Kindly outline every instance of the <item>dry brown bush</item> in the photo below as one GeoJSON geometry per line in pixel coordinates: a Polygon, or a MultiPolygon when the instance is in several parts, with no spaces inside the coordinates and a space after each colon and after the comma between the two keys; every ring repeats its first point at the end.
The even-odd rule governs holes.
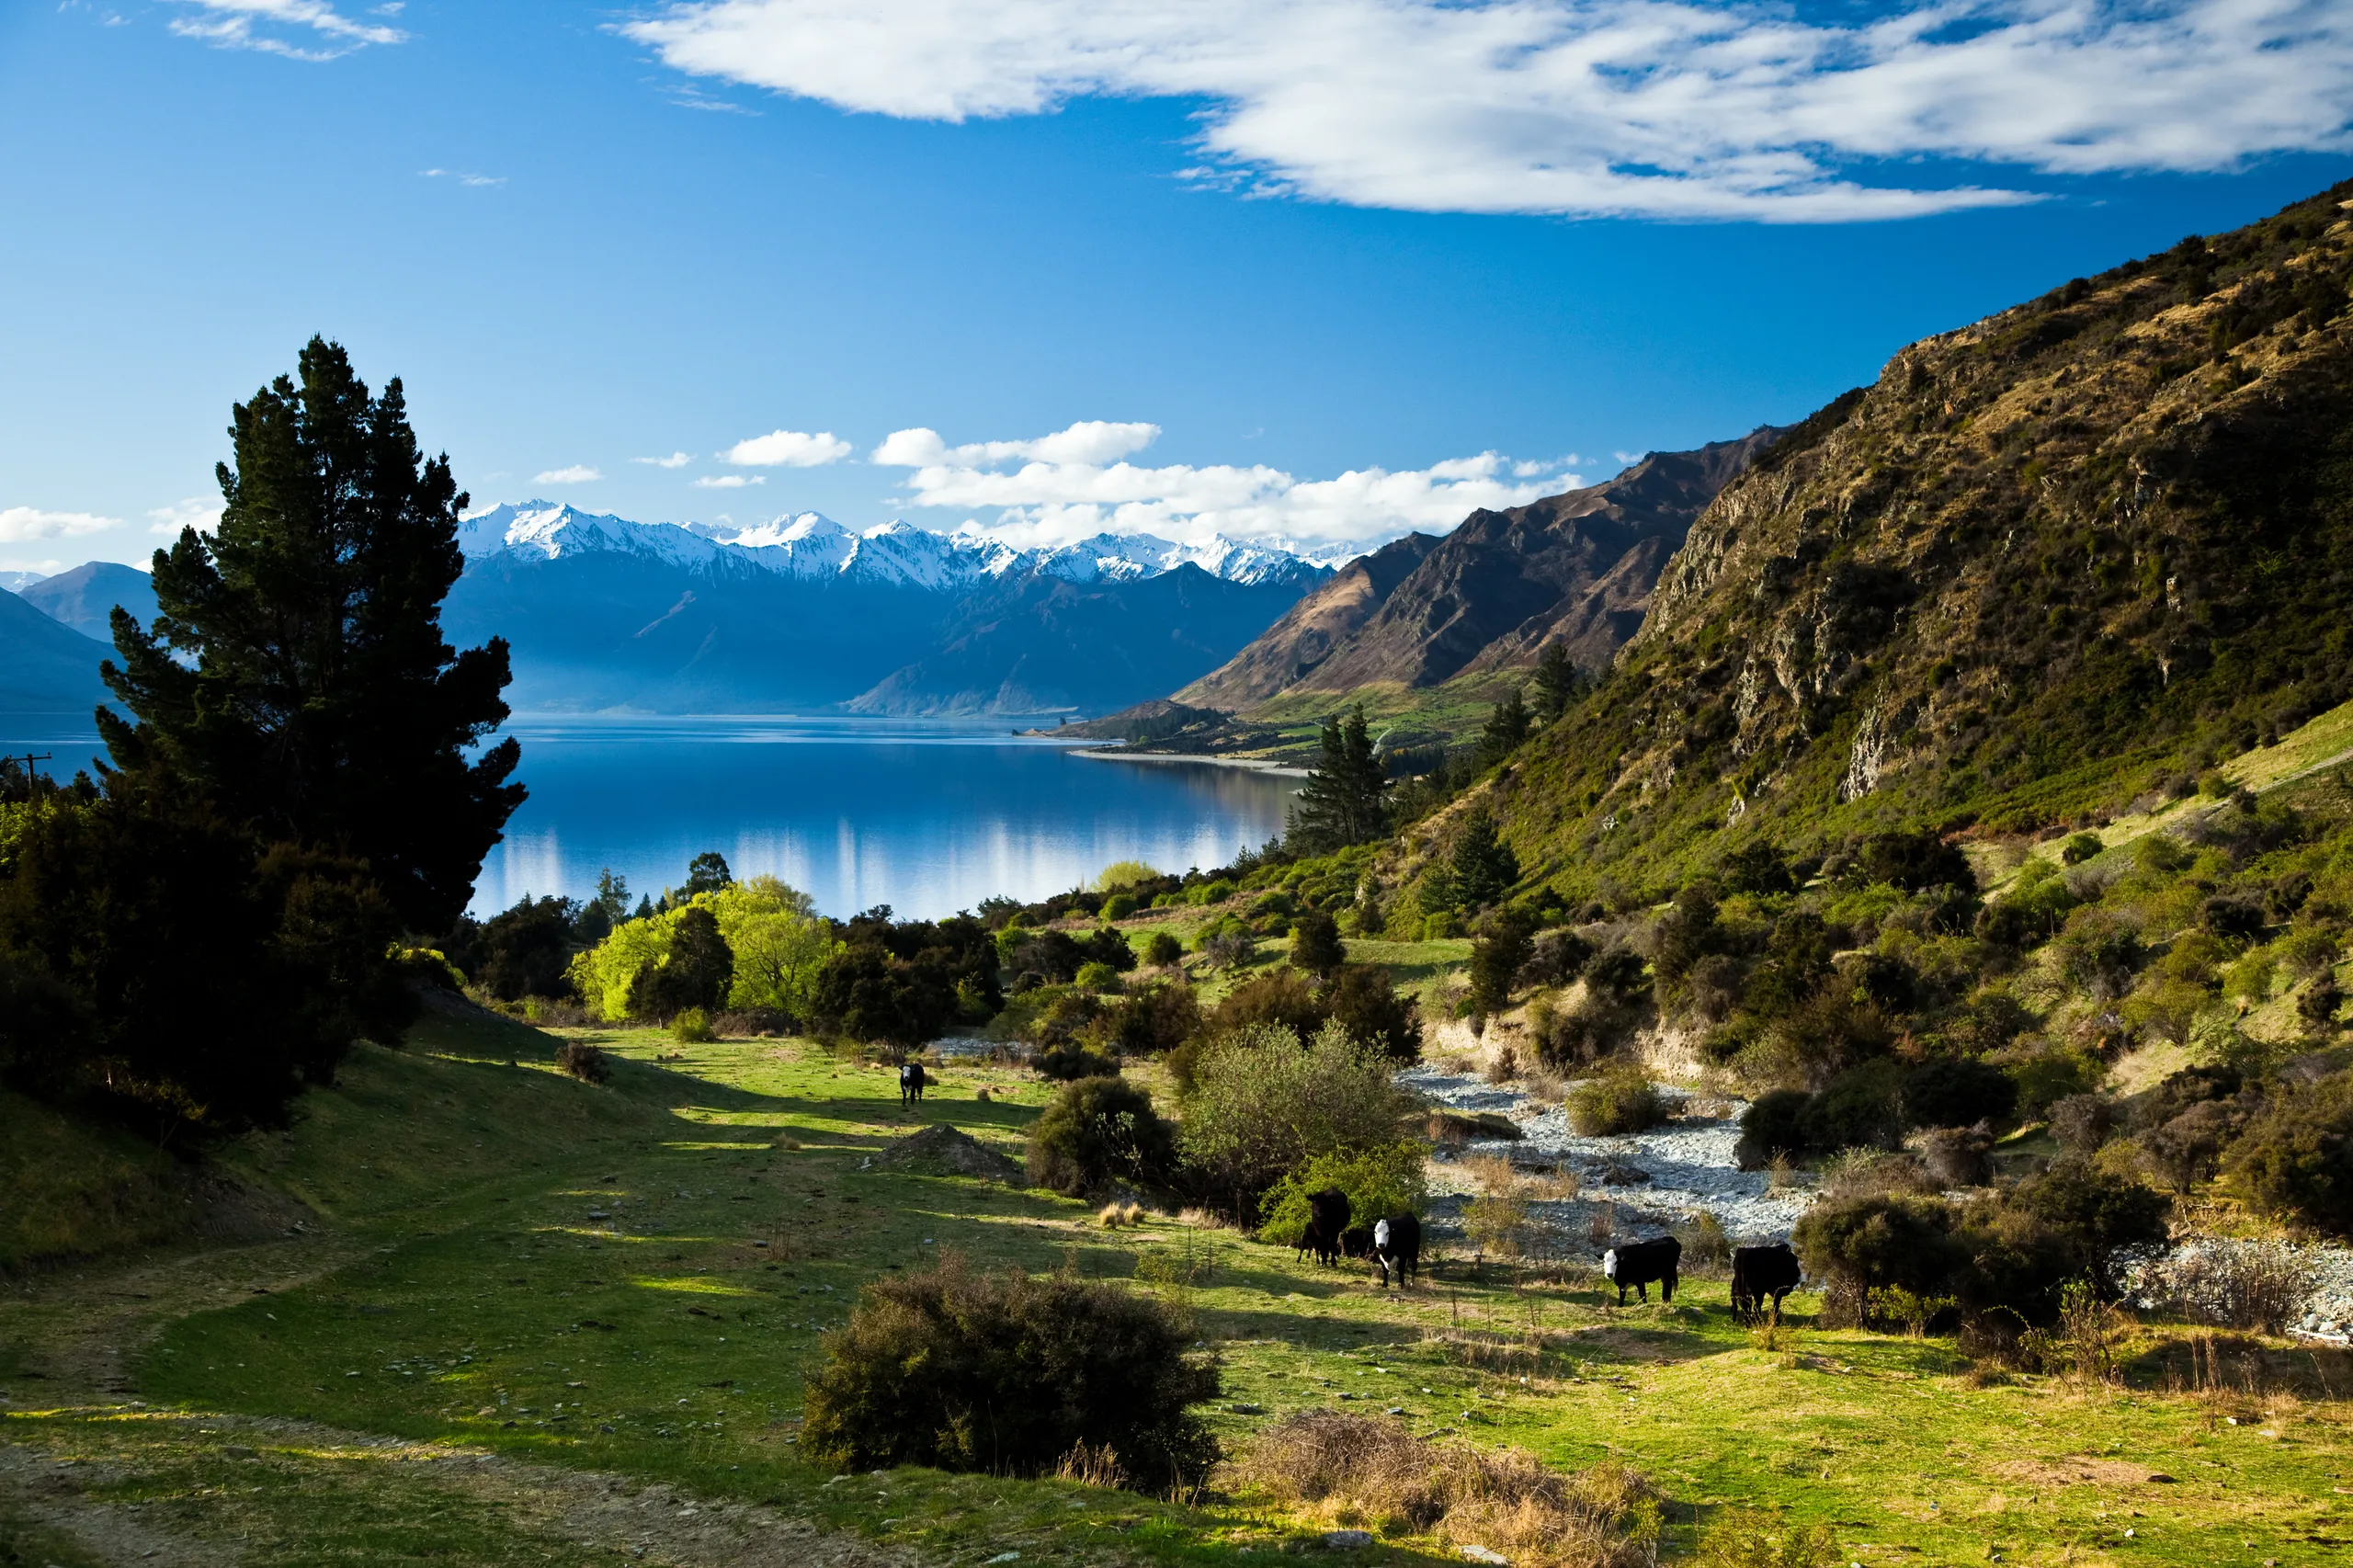
{"type": "Polygon", "coordinates": [[[1256,1492],[1336,1521],[1355,1520],[1385,1535],[1427,1534],[1461,1545],[1478,1544],[1509,1554],[1515,1562],[1574,1568],[1634,1568],[1650,1563],[1659,1530],[1659,1506],[1652,1488],[1632,1470],[1608,1461],[1576,1474],[1555,1473],[1519,1449],[1481,1450],[1461,1441],[1421,1440],[1392,1418],[1311,1410],[1294,1415],[1262,1434],[1232,1467],[1232,1479],[1256,1492]]]}

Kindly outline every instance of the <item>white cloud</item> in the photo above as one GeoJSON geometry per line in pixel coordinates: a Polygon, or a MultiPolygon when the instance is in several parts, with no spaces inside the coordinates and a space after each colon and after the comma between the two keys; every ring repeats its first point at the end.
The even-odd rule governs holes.
{"type": "Polygon", "coordinates": [[[600,481],[604,477],[599,470],[591,466],[576,464],[541,472],[535,475],[532,483],[539,484],[573,484],[600,481]]]}
{"type": "Polygon", "coordinates": [[[691,481],[693,487],[706,489],[738,489],[766,483],[766,475],[747,476],[737,474],[717,476],[700,476],[691,481]]]}
{"type": "Polygon", "coordinates": [[[720,455],[725,461],[739,466],[808,468],[831,464],[851,455],[851,444],[828,432],[806,433],[779,429],[764,436],[741,440],[720,455]]]}
{"type": "Polygon", "coordinates": [[[1302,480],[1271,466],[1142,466],[1118,460],[1159,435],[1158,426],[1097,422],[1032,440],[987,442],[951,447],[928,428],[898,431],[875,449],[873,462],[912,470],[906,482],[911,506],[995,514],[986,531],[1024,546],[1059,544],[1100,532],[1155,534],[1183,541],[1220,533],[1243,540],[1369,543],[1413,529],[1445,531],[1475,508],[1518,506],[1581,483],[1559,463],[1516,463],[1492,451],[1401,472],[1369,467],[1325,480],[1302,480]]]}
{"type": "Polygon", "coordinates": [[[620,28],[680,72],[772,89],[856,111],[937,120],[1043,113],[1074,97],[1130,97],[1204,101],[1200,177],[1352,204],[1408,210],[1824,221],[1888,218],[2035,199],[2023,191],[1929,180],[1921,161],[1964,160],[2052,175],[2224,169],[2257,153],[2353,147],[2353,9],[2339,0],[1910,0],[1903,10],[1844,26],[1805,19],[1770,0],[688,0],[620,28]]]}
{"type": "Polygon", "coordinates": [[[196,6],[203,16],[176,17],[169,23],[172,32],[229,48],[248,49],[310,62],[332,60],[372,44],[388,45],[405,41],[407,34],[391,26],[352,20],[322,0],[175,0],[175,4],[196,6]],[[309,43],[290,42],[291,39],[310,39],[309,43]]]}
{"type": "Polygon", "coordinates": [[[454,178],[460,185],[471,187],[494,187],[506,184],[506,176],[494,176],[434,167],[420,171],[421,177],[435,178],[454,178]]]}
{"type": "Polygon", "coordinates": [[[202,535],[216,531],[224,506],[219,499],[199,496],[185,498],[169,506],[150,509],[146,515],[151,520],[150,533],[158,537],[176,538],[184,528],[192,527],[202,535]]]}
{"type": "Polygon", "coordinates": [[[0,544],[23,542],[37,540],[82,536],[119,526],[122,519],[79,512],[59,512],[22,506],[0,508],[0,544]]]}
{"type": "Polygon", "coordinates": [[[631,460],[633,463],[654,466],[666,470],[673,470],[685,466],[692,460],[688,453],[682,451],[676,451],[666,457],[637,457],[631,460]]]}

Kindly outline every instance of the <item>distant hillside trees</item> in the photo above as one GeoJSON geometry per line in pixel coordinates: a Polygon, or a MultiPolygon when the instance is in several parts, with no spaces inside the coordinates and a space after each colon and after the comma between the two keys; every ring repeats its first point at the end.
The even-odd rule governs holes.
{"type": "Polygon", "coordinates": [[[1362,707],[1358,705],[1345,717],[1336,714],[1326,718],[1320,735],[1318,759],[1302,786],[1286,835],[1286,846],[1294,854],[1321,854],[1378,837],[1387,829],[1387,814],[1383,799],[1386,778],[1369,735],[1362,707]]]}

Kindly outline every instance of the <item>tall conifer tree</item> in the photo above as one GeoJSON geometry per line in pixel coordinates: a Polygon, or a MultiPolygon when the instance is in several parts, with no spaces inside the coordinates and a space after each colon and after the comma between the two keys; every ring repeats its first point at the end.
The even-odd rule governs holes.
{"type": "Polygon", "coordinates": [[[314,337],[300,356],[300,384],[283,376],[233,410],[233,464],[217,468],[225,505],[217,533],[209,539],[189,528],[153,562],[160,616],[151,631],[118,607],[111,623],[119,662],[102,665],[103,677],[136,722],[100,709],[99,730],[119,768],[198,797],[268,839],[297,841],[362,858],[404,922],[422,933],[444,930],[466,906],[480,864],[525,792],[508,780],[518,756],[511,738],[470,759],[466,753],[507,716],[508,653],[503,639],[459,653],[442,640],[438,608],[463,568],[456,531],[463,506],[445,456],[422,461],[397,378],[372,399],[340,347],[314,337]]]}
{"type": "Polygon", "coordinates": [[[1304,854],[1320,853],[1376,838],[1385,827],[1384,777],[1359,704],[1345,719],[1336,713],[1326,718],[1319,738],[1319,758],[1302,788],[1289,833],[1292,846],[1304,854]]]}

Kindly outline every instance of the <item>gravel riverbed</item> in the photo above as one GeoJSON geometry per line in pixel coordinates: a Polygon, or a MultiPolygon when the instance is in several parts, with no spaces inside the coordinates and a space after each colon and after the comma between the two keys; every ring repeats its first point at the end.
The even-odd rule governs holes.
{"type": "Polygon", "coordinates": [[[1604,1204],[1610,1206],[1611,1235],[1621,1240],[1654,1234],[1686,1223],[1702,1210],[1711,1213],[1736,1244],[1783,1241],[1813,1197],[1804,1187],[1772,1190],[1768,1173],[1741,1171],[1733,1155],[1745,1101],[1699,1098],[1667,1085],[1659,1089],[1677,1115],[1646,1133],[1586,1138],[1573,1131],[1564,1108],[1541,1102],[1518,1083],[1490,1084],[1481,1079],[1421,1066],[1398,1074],[1399,1084],[1436,1104],[1468,1112],[1492,1111],[1506,1115],[1521,1130],[1521,1140],[1474,1141],[1430,1165],[1432,1192],[1437,1218],[1451,1221],[1474,1187],[1458,1165],[1464,1155],[1489,1153],[1528,1167],[1563,1167],[1580,1179],[1580,1196],[1573,1201],[1542,1200],[1530,1207],[1540,1222],[1557,1231],[1588,1234],[1604,1204]]]}

